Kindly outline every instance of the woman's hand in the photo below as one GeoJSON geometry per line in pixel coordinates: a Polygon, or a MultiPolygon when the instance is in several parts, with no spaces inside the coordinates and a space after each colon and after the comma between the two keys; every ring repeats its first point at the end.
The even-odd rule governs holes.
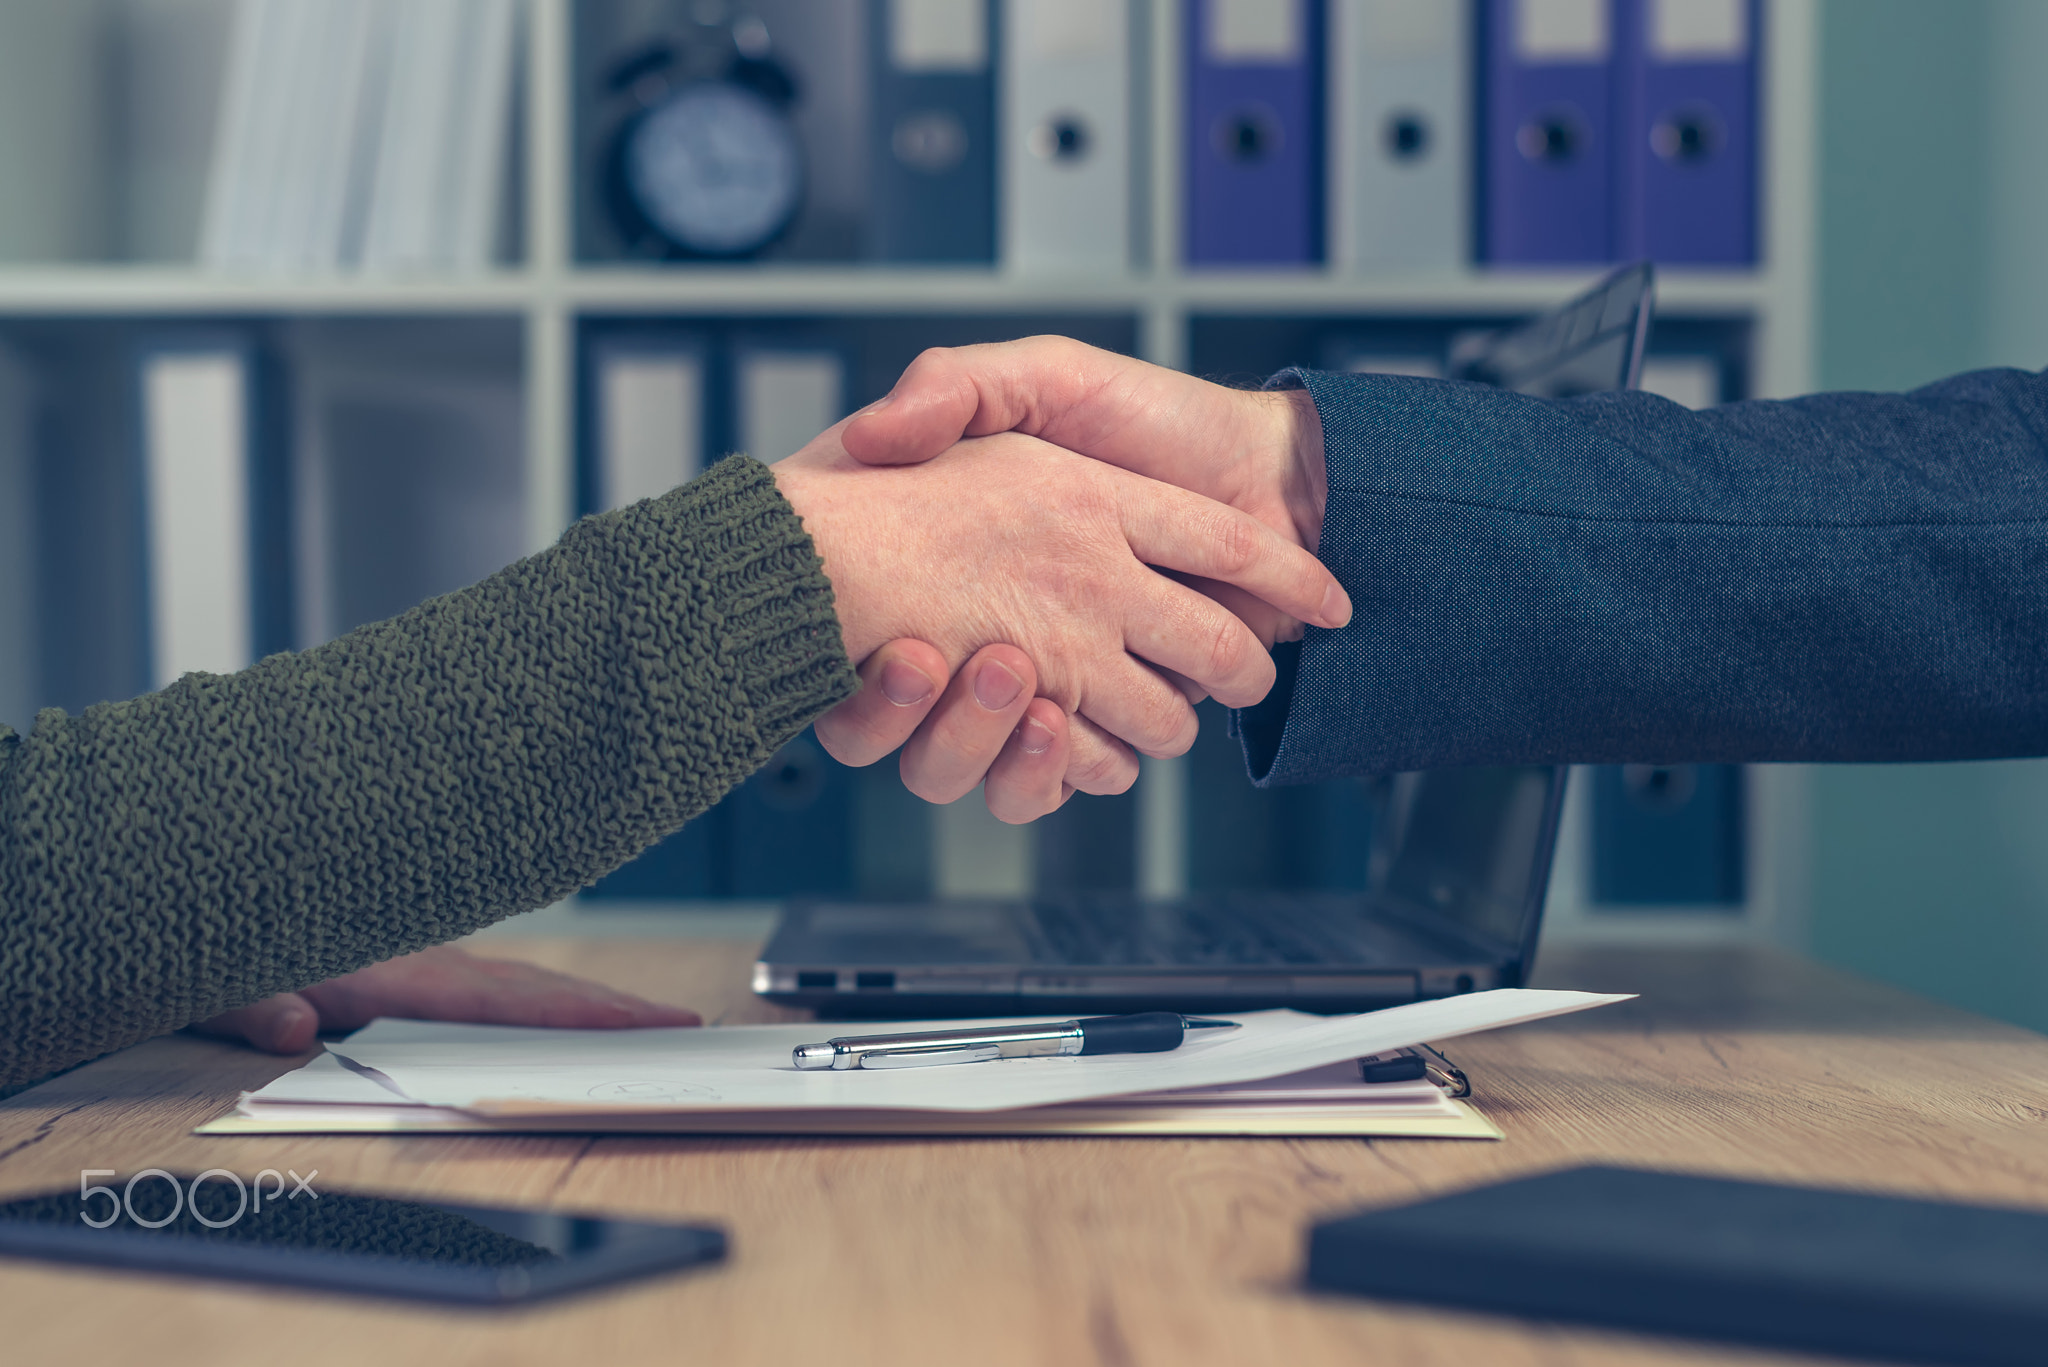
{"type": "Polygon", "coordinates": [[[516,962],[479,958],[453,945],[440,945],[291,993],[280,994],[215,1017],[191,1028],[205,1034],[240,1040],[272,1053],[294,1054],[311,1048],[319,1033],[352,1030],[380,1017],[474,1023],[590,1029],[701,1025],[698,1014],[615,991],[591,981],[516,962]]]}

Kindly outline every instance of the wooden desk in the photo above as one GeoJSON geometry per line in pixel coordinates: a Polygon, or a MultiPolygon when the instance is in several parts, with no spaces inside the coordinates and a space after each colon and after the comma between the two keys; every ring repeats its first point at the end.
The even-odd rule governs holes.
{"type": "MultiPolygon", "coordinates": [[[[725,1267],[514,1314],[462,1312],[22,1263],[0,1263],[0,1313],[10,1361],[248,1364],[652,1363],[1155,1364],[1485,1363],[1489,1364],[1768,1363],[1795,1359],[1308,1295],[1297,1288],[1305,1228],[1314,1217],[1584,1161],[1601,1160],[2048,1207],[2048,1039],[1784,957],[1749,952],[1552,953],[1544,985],[1644,992],[1644,1001],[1478,1038],[1455,1047],[1506,1142],[1406,1140],[816,1140],[574,1137],[196,1138],[187,1131],[295,1062],[179,1036],[126,1051],[0,1104],[0,1196],[76,1184],[80,1168],[318,1168],[317,1186],[716,1220],[730,1230],[734,1255],[725,1267]]],[[[489,949],[610,980],[733,1021],[787,1018],[745,991],[751,944],[493,941],[489,949]]]]}

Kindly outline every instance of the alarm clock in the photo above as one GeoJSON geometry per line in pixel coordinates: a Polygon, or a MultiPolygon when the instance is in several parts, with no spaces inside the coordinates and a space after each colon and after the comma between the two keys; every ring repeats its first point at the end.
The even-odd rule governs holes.
{"type": "Polygon", "coordinates": [[[745,17],[729,25],[696,23],[638,50],[615,65],[606,86],[632,105],[613,135],[607,160],[606,199],[616,226],[633,254],[679,259],[736,259],[753,255],[773,243],[790,227],[803,201],[805,178],[803,151],[790,114],[797,92],[792,76],[770,56],[767,29],[757,17],[745,17]]]}

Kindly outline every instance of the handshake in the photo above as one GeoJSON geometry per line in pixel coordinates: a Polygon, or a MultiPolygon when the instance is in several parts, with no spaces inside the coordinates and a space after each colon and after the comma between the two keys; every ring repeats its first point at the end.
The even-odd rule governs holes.
{"type": "Polygon", "coordinates": [[[863,688],[816,723],[818,739],[842,763],[868,765],[899,748],[905,786],[930,802],[952,802],[981,785],[992,814],[1026,823],[1059,807],[1073,792],[1121,793],[1137,778],[1138,757],[1183,754],[1196,738],[1195,703],[1209,696],[1236,708],[1259,702],[1276,680],[1269,648],[1310,626],[1342,628],[1352,615],[1347,593],[1315,557],[1326,492],[1321,422],[1305,391],[1240,392],[1055,336],[923,353],[888,394],[771,468],[780,489],[811,533],[832,586],[846,650],[863,688]]]}

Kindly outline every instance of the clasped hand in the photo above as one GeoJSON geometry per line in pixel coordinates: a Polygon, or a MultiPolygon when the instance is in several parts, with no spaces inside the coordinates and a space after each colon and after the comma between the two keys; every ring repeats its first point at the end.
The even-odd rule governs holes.
{"type": "Polygon", "coordinates": [[[1137,778],[1138,757],[1183,754],[1196,737],[1193,703],[1209,695],[1233,707],[1261,700],[1275,680],[1269,645],[1309,625],[1343,627],[1352,609],[1343,589],[1313,555],[1323,505],[1320,427],[1305,394],[1235,391],[1056,337],[1021,342],[925,352],[888,396],[774,467],[777,482],[817,543],[863,691],[817,722],[819,740],[842,762],[864,766],[901,747],[904,783],[927,800],[949,803],[981,785],[993,814],[1023,822],[1055,809],[1074,792],[1121,793],[1137,778]]]}
{"type": "MultiPolygon", "coordinates": [[[[1349,598],[1314,556],[1324,504],[1321,429],[1305,394],[1233,391],[1056,337],[924,353],[888,396],[774,467],[778,485],[809,528],[833,587],[845,645],[862,678],[862,690],[816,723],[821,742],[843,763],[867,765],[900,748],[906,786],[929,801],[952,802],[981,785],[992,813],[1009,822],[1030,821],[1076,792],[1120,793],[1137,778],[1137,756],[1184,753],[1196,735],[1192,704],[1208,694],[1234,706],[1258,702],[1275,680],[1267,647],[1306,623],[1336,628],[1350,620],[1349,598]]],[[[695,1024],[695,1015],[529,966],[481,959],[441,946],[223,1014],[199,1028],[288,1054],[310,1047],[318,1030],[350,1029],[380,1015],[587,1028],[695,1024]]]]}

